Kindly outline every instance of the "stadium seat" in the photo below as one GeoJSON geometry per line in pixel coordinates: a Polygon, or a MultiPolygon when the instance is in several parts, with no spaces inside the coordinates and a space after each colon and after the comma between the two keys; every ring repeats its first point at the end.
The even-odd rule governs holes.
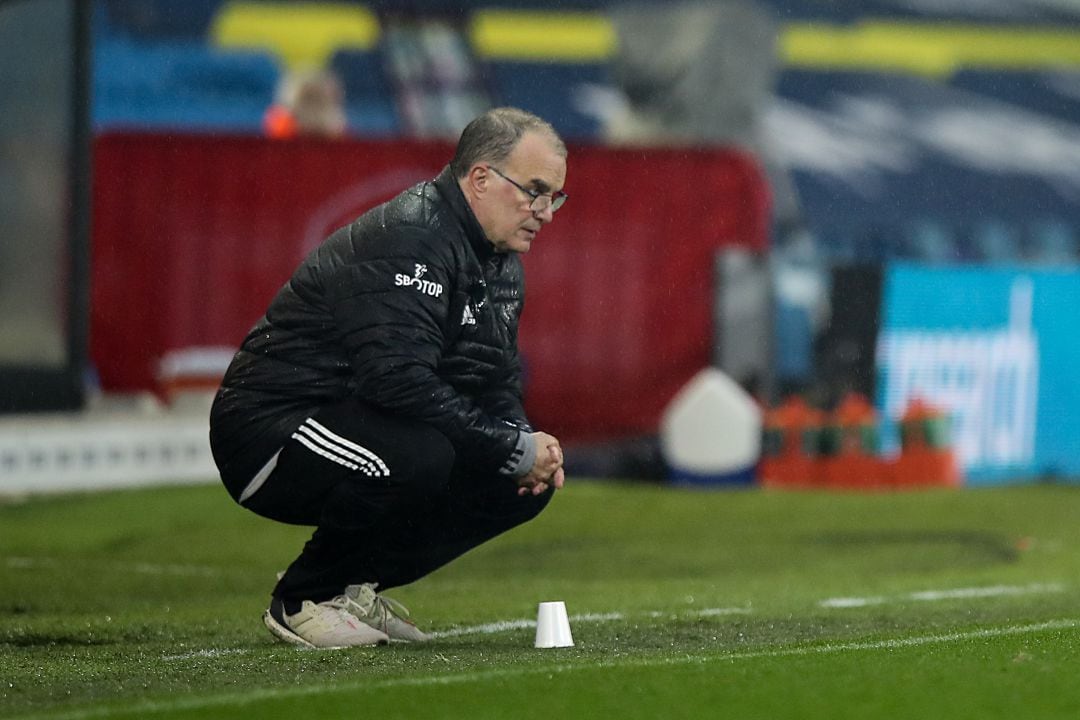
{"type": "Polygon", "coordinates": [[[1051,25],[1075,22],[1075,15],[1071,13],[1067,2],[1060,3],[1044,2],[909,2],[905,0],[857,0],[853,1],[821,0],[756,0],[771,11],[774,17],[787,22],[796,21],[822,25],[826,23],[840,24],[853,23],[870,18],[900,22],[923,21],[944,25],[954,25],[960,22],[983,23],[997,25],[1012,23],[1019,25],[1051,25]]]}
{"type": "Polygon", "coordinates": [[[353,3],[333,2],[294,3],[290,2],[257,2],[246,0],[232,0],[223,6],[214,18],[210,30],[213,43],[222,48],[263,49],[278,54],[287,70],[323,67],[335,50],[344,49],[371,51],[376,47],[380,36],[378,17],[365,6],[353,3]]]}
{"type": "Polygon", "coordinates": [[[1080,71],[1007,71],[972,69],[966,69],[956,73],[950,80],[950,85],[1003,101],[1025,109],[1072,122],[1080,122],[1080,71]]]}
{"type": "Polygon", "coordinates": [[[469,40],[482,66],[482,75],[497,103],[514,105],[536,113],[548,120],[564,136],[571,139],[597,138],[602,128],[600,120],[590,107],[593,89],[612,86],[609,63],[616,49],[617,39],[614,27],[603,14],[590,12],[545,12],[503,9],[480,10],[472,16],[469,29],[469,40]]]}
{"type": "Polygon", "coordinates": [[[528,62],[489,62],[482,72],[482,77],[486,80],[500,104],[516,106],[535,113],[550,122],[563,137],[570,139],[593,139],[600,136],[603,126],[598,116],[589,112],[590,104],[589,92],[592,88],[611,86],[607,65],[576,63],[529,63],[528,62]]]}
{"type": "Polygon", "coordinates": [[[130,39],[159,40],[194,40],[204,38],[211,19],[217,11],[223,0],[186,0],[179,2],[172,0],[104,0],[104,3],[95,3],[95,10],[104,10],[111,30],[130,39]]]}
{"type": "Polygon", "coordinates": [[[329,68],[342,80],[349,126],[351,131],[363,134],[389,134],[400,130],[400,123],[396,107],[394,92],[385,74],[380,54],[374,52],[350,50],[338,50],[330,57],[329,68]]]}
{"type": "Polygon", "coordinates": [[[493,105],[481,82],[477,64],[459,25],[443,17],[410,17],[394,16],[386,18],[381,54],[388,77],[392,79],[402,120],[409,133],[417,136],[455,138],[470,119],[493,105]]]}
{"type": "Polygon", "coordinates": [[[1017,69],[1080,64],[1080,32],[1073,28],[1025,27],[978,23],[903,22],[867,18],[848,25],[832,25],[821,23],[791,23],[782,30],[779,41],[780,55],[787,67],[889,71],[944,78],[963,68],[1017,69]]]}
{"type": "Polygon", "coordinates": [[[203,42],[135,43],[115,39],[96,43],[94,50],[95,69],[92,117],[95,128],[122,127],[188,128],[198,131],[259,131],[263,112],[272,101],[279,71],[274,59],[267,53],[244,51],[222,51],[209,48],[203,42]]]}
{"type": "Polygon", "coordinates": [[[617,39],[615,29],[607,18],[600,13],[547,11],[522,11],[506,9],[479,10],[472,16],[469,30],[471,43],[480,58],[543,62],[603,62],[610,59],[616,48],[617,39]]]}
{"type": "Polygon", "coordinates": [[[388,95],[392,92],[383,69],[381,57],[376,52],[349,50],[339,50],[332,55],[328,67],[340,77],[347,96],[388,95]]]}

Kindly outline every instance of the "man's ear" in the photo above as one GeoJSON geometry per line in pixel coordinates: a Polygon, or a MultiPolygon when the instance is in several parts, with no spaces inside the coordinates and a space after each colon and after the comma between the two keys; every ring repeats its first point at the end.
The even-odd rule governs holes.
{"type": "Polygon", "coordinates": [[[466,177],[468,184],[475,194],[482,194],[487,191],[491,176],[486,165],[480,164],[474,164],[470,169],[466,177]]]}

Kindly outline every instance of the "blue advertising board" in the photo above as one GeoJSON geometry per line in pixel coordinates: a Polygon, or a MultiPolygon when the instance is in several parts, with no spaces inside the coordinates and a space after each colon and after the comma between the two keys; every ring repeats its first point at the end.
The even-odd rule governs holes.
{"type": "Polygon", "coordinates": [[[952,442],[969,484],[991,484],[1045,477],[1080,478],[1080,340],[1076,315],[1080,314],[1080,271],[1035,269],[1022,267],[933,267],[894,265],[886,273],[881,329],[877,351],[877,406],[883,417],[895,422],[912,399],[919,397],[947,411],[952,421],[952,442]]]}

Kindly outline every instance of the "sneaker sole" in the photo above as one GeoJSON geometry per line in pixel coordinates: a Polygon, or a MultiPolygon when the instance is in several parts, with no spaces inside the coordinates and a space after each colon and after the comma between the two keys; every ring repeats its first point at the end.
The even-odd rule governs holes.
{"type": "MultiPolygon", "coordinates": [[[[313,644],[302,638],[280,623],[274,618],[269,610],[264,612],[263,619],[264,623],[268,629],[278,640],[309,649],[320,649],[313,644]]],[[[325,648],[328,649],[336,649],[334,648],[325,648]]]]}
{"type": "MultiPolygon", "coordinates": [[[[281,641],[307,649],[322,650],[329,650],[346,649],[352,646],[318,646],[306,640],[275,619],[268,609],[263,615],[264,624],[275,637],[281,641]]],[[[384,635],[384,637],[368,644],[358,645],[354,647],[372,647],[390,644],[390,639],[384,635]]]]}

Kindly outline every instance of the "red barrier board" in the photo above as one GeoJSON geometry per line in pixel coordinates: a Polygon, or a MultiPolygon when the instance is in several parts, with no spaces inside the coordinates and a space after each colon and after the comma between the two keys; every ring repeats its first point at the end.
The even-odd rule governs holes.
{"type": "MultiPolygon", "coordinates": [[[[449,159],[453,146],[439,141],[270,141],[255,137],[221,137],[150,134],[105,134],[95,142],[91,327],[91,354],[105,390],[128,391],[159,388],[159,365],[170,352],[196,347],[235,348],[303,256],[334,229],[416,181],[434,176],[449,159]]],[[[571,145],[566,189],[571,198],[525,257],[528,291],[520,338],[526,369],[526,405],[533,423],[568,440],[595,440],[655,432],[662,410],[677,390],[711,359],[713,257],[718,248],[734,244],[764,250],[768,232],[768,195],[763,177],[752,159],[732,150],[636,150],[571,145]]]]}

